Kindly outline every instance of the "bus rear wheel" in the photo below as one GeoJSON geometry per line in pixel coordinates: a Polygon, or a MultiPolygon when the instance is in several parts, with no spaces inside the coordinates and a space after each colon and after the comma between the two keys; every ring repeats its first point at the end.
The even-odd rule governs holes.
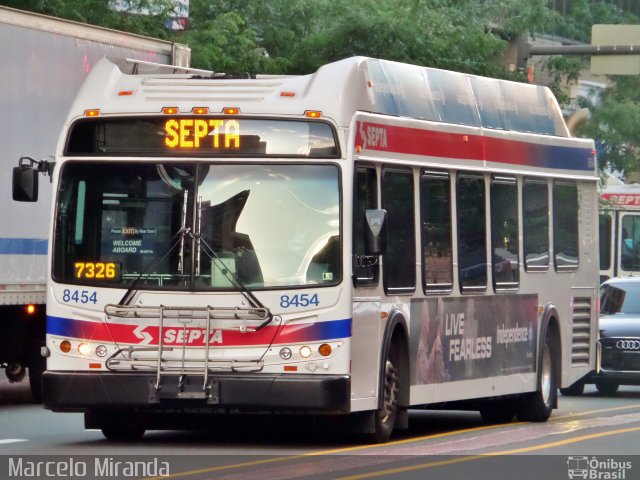
{"type": "Polygon", "coordinates": [[[556,363],[556,357],[550,337],[546,335],[541,354],[539,377],[538,383],[539,387],[537,391],[525,395],[517,415],[518,419],[522,421],[543,422],[547,421],[556,405],[557,401],[558,381],[556,363]]]}

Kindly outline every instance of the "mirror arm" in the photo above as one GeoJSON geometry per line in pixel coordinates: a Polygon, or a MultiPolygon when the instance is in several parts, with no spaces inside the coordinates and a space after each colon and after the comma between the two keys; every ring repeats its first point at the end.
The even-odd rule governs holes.
{"type": "Polygon", "coordinates": [[[24,168],[31,168],[48,177],[52,183],[52,177],[55,165],[55,162],[46,160],[37,160],[28,156],[24,156],[19,158],[19,167],[24,168]]]}

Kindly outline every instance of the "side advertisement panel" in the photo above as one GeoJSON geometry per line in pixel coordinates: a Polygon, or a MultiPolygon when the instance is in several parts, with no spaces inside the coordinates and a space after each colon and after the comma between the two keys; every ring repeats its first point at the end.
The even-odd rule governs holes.
{"type": "Polygon", "coordinates": [[[515,374],[535,371],[537,338],[537,295],[501,295],[497,296],[454,298],[439,298],[416,300],[411,303],[411,327],[412,385],[420,385],[515,374]]]}

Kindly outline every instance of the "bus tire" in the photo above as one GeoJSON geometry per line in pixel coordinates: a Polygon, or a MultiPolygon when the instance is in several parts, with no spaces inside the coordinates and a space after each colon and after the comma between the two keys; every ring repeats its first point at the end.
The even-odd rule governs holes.
{"type": "Polygon", "coordinates": [[[399,412],[399,396],[400,382],[398,369],[399,363],[398,357],[396,354],[396,349],[391,346],[385,360],[382,375],[382,400],[380,408],[374,412],[374,430],[369,439],[373,443],[384,443],[389,440],[393,431],[399,412]]]}
{"type": "Polygon", "coordinates": [[[551,414],[557,403],[558,383],[557,353],[554,347],[555,343],[547,332],[541,352],[538,381],[538,390],[529,394],[525,394],[517,416],[520,421],[543,422],[547,421],[551,414]]]}
{"type": "Polygon", "coordinates": [[[140,425],[132,425],[115,424],[107,426],[103,426],[101,430],[105,438],[109,440],[125,442],[138,440],[142,438],[145,432],[145,428],[140,425]]]}
{"type": "Polygon", "coordinates": [[[100,429],[105,437],[110,440],[123,442],[139,440],[144,434],[146,430],[144,423],[138,416],[132,412],[126,411],[90,411],[85,414],[85,428],[90,429],[100,429]]]}

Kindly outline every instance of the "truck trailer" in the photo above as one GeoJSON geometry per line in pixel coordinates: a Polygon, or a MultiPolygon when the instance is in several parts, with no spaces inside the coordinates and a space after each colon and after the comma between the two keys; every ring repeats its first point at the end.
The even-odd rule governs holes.
{"type": "Polygon", "coordinates": [[[0,42],[3,46],[0,55],[3,73],[0,77],[0,102],[5,112],[0,118],[0,142],[2,149],[0,179],[4,188],[0,189],[0,334],[0,368],[4,368],[10,382],[23,381],[28,371],[30,384],[34,399],[40,400],[41,375],[46,366],[40,351],[45,342],[46,323],[45,302],[46,295],[47,241],[52,195],[50,181],[41,181],[37,203],[14,202],[11,191],[12,170],[19,160],[22,165],[48,159],[55,151],[57,142],[72,101],[84,79],[101,58],[106,57],[119,64],[136,59],[135,68],[141,68],[146,62],[173,65],[178,69],[189,65],[190,49],[185,45],[8,8],[0,6],[0,42]]]}

